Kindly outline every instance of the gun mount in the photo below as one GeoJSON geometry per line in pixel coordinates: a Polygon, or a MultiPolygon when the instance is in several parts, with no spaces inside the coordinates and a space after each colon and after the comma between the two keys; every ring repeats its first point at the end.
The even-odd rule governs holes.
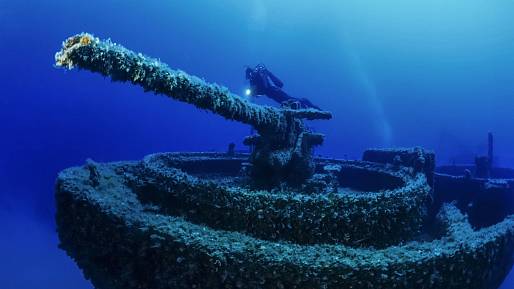
{"type": "Polygon", "coordinates": [[[249,124],[255,128],[259,135],[245,139],[245,144],[254,146],[251,174],[256,185],[268,187],[277,185],[284,181],[293,185],[298,185],[313,174],[312,147],[322,144],[324,136],[320,134],[314,134],[305,127],[302,120],[328,119],[332,117],[330,112],[308,109],[292,109],[288,107],[278,108],[258,105],[230,92],[227,88],[206,82],[199,78],[178,70],[173,70],[158,60],[129,50],[108,40],[104,42],[90,34],[83,33],[69,38],[64,42],[62,50],[56,54],[56,66],[71,69],[75,67],[96,72],[109,77],[114,81],[131,82],[157,94],[162,94],[174,99],[191,104],[201,109],[206,109],[227,119],[249,124]]]}

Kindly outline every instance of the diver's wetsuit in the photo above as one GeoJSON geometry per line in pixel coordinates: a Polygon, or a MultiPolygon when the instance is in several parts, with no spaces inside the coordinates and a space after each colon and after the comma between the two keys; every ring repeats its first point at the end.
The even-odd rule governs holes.
{"type": "Polygon", "coordinates": [[[312,108],[316,109],[321,110],[321,109],[313,104],[308,100],[304,98],[300,99],[296,98],[290,96],[282,90],[283,82],[279,79],[262,65],[257,65],[254,69],[246,68],[246,79],[248,79],[250,83],[252,95],[265,95],[279,103],[282,103],[288,101],[297,102],[304,108],[312,108]]]}

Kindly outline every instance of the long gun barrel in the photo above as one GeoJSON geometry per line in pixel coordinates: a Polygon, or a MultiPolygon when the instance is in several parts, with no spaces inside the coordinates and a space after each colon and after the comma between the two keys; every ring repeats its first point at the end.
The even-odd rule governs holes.
{"type": "Polygon", "coordinates": [[[241,97],[230,92],[227,88],[213,84],[179,70],[174,70],[158,60],[129,50],[108,40],[103,41],[87,33],[82,33],[69,38],[63,43],[63,47],[55,56],[56,66],[71,69],[76,67],[96,72],[109,77],[114,81],[131,82],[157,94],[162,94],[174,99],[191,104],[199,108],[209,110],[228,119],[252,125],[260,134],[249,138],[244,142],[250,145],[254,145],[254,149],[250,158],[253,166],[251,170],[252,179],[257,186],[265,187],[278,186],[284,181],[294,185],[299,185],[314,173],[312,148],[322,143],[324,138],[323,134],[316,134],[307,129],[302,120],[330,119],[332,113],[313,109],[291,109],[292,105],[279,108],[254,104],[241,97]]]}
{"type": "Polygon", "coordinates": [[[108,40],[104,41],[89,34],[83,33],[68,38],[63,44],[62,50],[56,53],[55,59],[57,67],[64,67],[70,69],[76,67],[99,73],[116,81],[130,82],[142,87],[147,91],[152,91],[158,94],[163,94],[174,99],[194,105],[199,108],[209,110],[228,119],[233,120],[254,126],[259,131],[263,130],[281,133],[287,130],[287,119],[289,115],[298,118],[311,119],[330,119],[332,113],[310,109],[300,110],[282,109],[254,104],[241,97],[230,92],[227,88],[214,84],[210,84],[199,78],[178,70],[174,70],[158,60],[136,53],[108,40]]]}

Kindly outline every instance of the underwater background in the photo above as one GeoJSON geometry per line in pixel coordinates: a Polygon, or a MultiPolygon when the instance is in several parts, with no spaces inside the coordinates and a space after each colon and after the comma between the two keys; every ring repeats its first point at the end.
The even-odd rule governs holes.
{"type": "MultiPolygon", "coordinates": [[[[218,116],[160,96],[147,95],[139,87],[118,83],[89,72],[66,71],[54,68],[54,55],[68,36],[84,31],[160,59],[171,66],[220,84],[241,95],[247,87],[244,76],[244,65],[263,63],[285,82],[284,89],[293,96],[307,98],[320,107],[333,113],[334,119],[328,122],[311,122],[310,126],[327,135],[325,144],[315,152],[323,156],[358,159],[366,148],[420,146],[435,150],[438,164],[472,163],[475,156],[487,153],[487,132],[495,133],[495,165],[514,168],[514,1],[406,1],[338,1],[208,0],[172,1],[54,1],[0,1],[0,288],[92,288],[70,258],[59,248],[54,222],[54,184],[57,173],[64,168],[83,164],[88,157],[99,162],[140,159],[146,154],[169,151],[226,151],[228,144],[234,141],[237,150],[246,150],[241,141],[251,132],[249,126],[227,121],[218,116]]],[[[501,289],[514,288],[514,277],[512,272],[501,289]]],[[[258,97],[257,103],[275,105],[272,101],[258,97]]]]}

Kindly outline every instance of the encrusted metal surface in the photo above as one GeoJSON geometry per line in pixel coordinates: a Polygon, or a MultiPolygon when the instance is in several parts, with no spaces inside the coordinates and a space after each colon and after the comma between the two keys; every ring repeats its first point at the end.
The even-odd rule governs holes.
{"type": "MultiPolygon", "coordinates": [[[[380,249],[347,246],[343,244],[298,244],[293,242],[273,241],[257,238],[244,231],[222,230],[171,212],[163,213],[160,208],[166,204],[166,198],[158,200],[152,204],[143,202],[131,183],[134,177],[144,180],[140,170],[144,163],[116,163],[112,164],[92,164],[99,175],[97,184],[91,180],[91,168],[72,168],[61,173],[58,180],[56,197],[58,208],[57,222],[61,245],[77,262],[94,284],[100,289],[135,288],[361,288],[494,288],[503,278],[510,268],[512,251],[514,247],[514,217],[510,217],[498,224],[478,231],[471,229],[466,217],[451,205],[444,205],[439,217],[440,235],[434,240],[410,242],[380,249]]],[[[169,187],[171,195],[180,184],[174,184],[169,187]]],[[[184,174],[177,180],[190,178],[184,174]]],[[[199,202],[197,210],[204,209],[199,202]]]]}

